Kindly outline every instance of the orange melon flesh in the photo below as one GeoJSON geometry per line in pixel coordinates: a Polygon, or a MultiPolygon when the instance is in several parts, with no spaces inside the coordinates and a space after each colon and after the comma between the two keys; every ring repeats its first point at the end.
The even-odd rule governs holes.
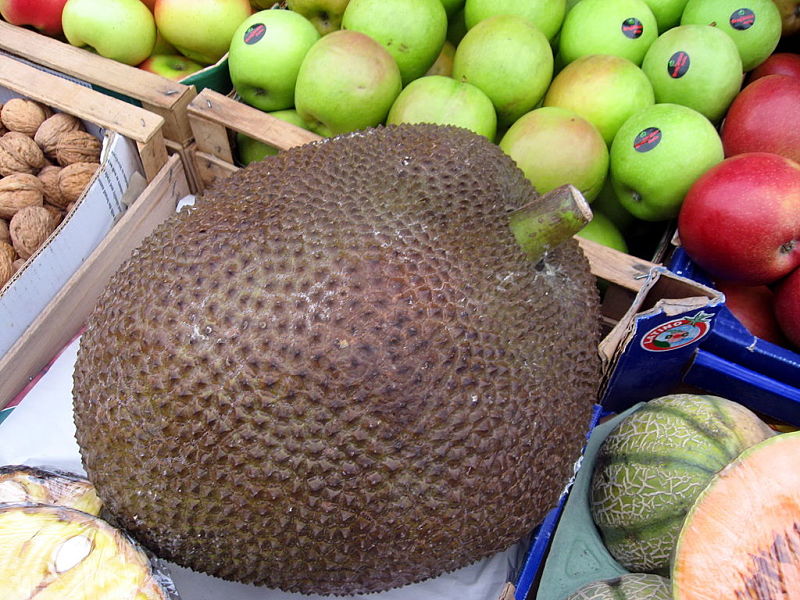
{"type": "Polygon", "coordinates": [[[688,514],[681,531],[672,564],[673,595],[675,600],[800,600],[800,467],[800,432],[779,435],[751,447],[716,475],[698,498],[688,514]]]}

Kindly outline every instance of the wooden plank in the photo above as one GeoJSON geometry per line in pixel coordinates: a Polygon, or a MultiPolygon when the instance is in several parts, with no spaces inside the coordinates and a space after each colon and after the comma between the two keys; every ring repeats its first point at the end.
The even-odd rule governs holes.
{"type": "Polygon", "coordinates": [[[198,178],[201,191],[218,179],[227,177],[232,173],[237,171],[239,168],[210,154],[195,150],[193,154],[193,161],[198,178]]]}
{"type": "Polygon", "coordinates": [[[194,194],[198,193],[202,188],[195,164],[194,156],[196,149],[196,144],[192,141],[186,144],[180,144],[166,138],[165,143],[168,154],[176,154],[181,158],[190,190],[194,194]]]}
{"type": "Polygon", "coordinates": [[[0,408],[8,404],[49,361],[58,352],[70,341],[83,325],[109,279],[147,235],[175,211],[177,201],[189,193],[182,163],[177,155],[172,155],[165,166],[124,214],[108,234],[5,355],[0,358],[0,408]]]}
{"type": "Polygon", "coordinates": [[[657,266],[656,264],[630,255],[586,239],[575,236],[590,263],[592,272],[596,277],[606,280],[623,288],[636,292],[643,286],[652,268],[657,266]]]}
{"type": "Polygon", "coordinates": [[[194,86],[187,86],[150,72],[109,59],[30,30],[0,21],[0,49],[53,70],[124,95],[139,101],[144,109],[159,115],[164,119],[164,136],[181,144],[190,141],[192,134],[185,108],[197,94],[194,86]]]}

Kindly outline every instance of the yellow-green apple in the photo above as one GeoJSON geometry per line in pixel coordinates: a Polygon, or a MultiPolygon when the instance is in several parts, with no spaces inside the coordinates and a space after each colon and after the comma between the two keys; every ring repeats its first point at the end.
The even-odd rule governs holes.
{"type": "Polygon", "coordinates": [[[593,214],[591,221],[575,235],[626,253],[628,252],[628,245],[622,233],[615,223],[607,216],[597,210],[593,206],[592,210],[593,214]]]}
{"type": "Polygon", "coordinates": [[[392,104],[402,88],[400,72],[396,62],[384,47],[367,35],[356,31],[342,29],[323,36],[310,48],[300,67],[295,88],[295,107],[299,115],[308,123],[311,130],[325,136],[329,136],[378,125],[384,121],[392,104]]]}
{"type": "Polygon", "coordinates": [[[466,0],[440,0],[443,6],[449,19],[459,11],[463,9],[466,0]]]}
{"type": "Polygon", "coordinates": [[[396,61],[400,71],[403,85],[425,74],[439,55],[446,37],[448,21],[444,8],[440,0],[350,0],[344,12],[341,28],[364,33],[380,43],[396,61]]]}
{"type": "Polygon", "coordinates": [[[155,44],[151,53],[152,55],[175,54],[179,54],[178,50],[168,42],[164,39],[160,32],[157,29],[156,34],[156,39],[155,44]]]}
{"type": "Polygon", "coordinates": [[[154,13],[156,24],[163,37],[181,53],[195,61],[206,65],[215,63],[227,53],[234,33],[240,24],[251,15],[252,11],[249,0],[156,0],[154,13]]]}
{"type": "Polygon", "coordinates": [[[714,287],[725,294],[725,306],[750,333],[762,339],[780,346],[788,346],[788,341],[783,334],[776,318],[774,311],[775,294],[770,287],[763,285],[746,285],[739,283],[722,280],[715,280],[714,287]]]}
{"type": "Polygon", "coordinates": [[[295,12],[287,10],[262,10],[245,19],[234,32],[228,56],[228,66],[233,87],[244,102],[264,111],[273,111],[291,108],[294,104],[294,89],[300,65],[309,49],[320,39],[320,34],[307,18],[295,12]]]}
{"type": "Polygon", "coordinates": [[[496,114],[491,100],[478,88],[466,82],[462,82],[446,76],[432,75],[419,78],[409,83],[396,98],[386,118],[386,124],[415,123],[431,123],[456,126],[468,129],[493,141],[496,133],[496,114]]]}
{"type": "Polygon", "coordinates": [[[615,191],[609,174],[606,178],[604,183],[598,195],[591,204],[592,210],[597,212],[601,212],[613,222],[620,231],[626,232],[635,222],[644,223],[638,220],[620,203],[615,191]]]}
{"type": "Polygon", "coordinates": [[[694,182],[686,196],[678,218],[678,232],[681,244],[689,256],[712,277],[752,285],[773,283],[800,266],[800,165],[784,157],[764,152],[752,152],[727,158],[710,169],[694,182]]]}
{"type": "Polygon", "coordinates": [[[763,62],[749,73],[747,80],[748,84],[764,76],[769,75],[781,74],[800,78],[800,54],[785,52],[778,52],[772,54],[763,62]]]}
{"type": "Polygon", "coordinates": [[[679,23],[686,4],[688,0],[644,0],[651,9],[656,19],[658,27],[658,32],[661,33],[675,26],[679,23]]]}
{"type": "Polygon", "coordinates": [[[465,20],[464,9],[462,8],[453,15],[449,17],[446,39],[455,46],[457,47],[463,37],[466,33],[467,29],[465,20]]]}
{"type": "Polygon", "coordinates": [[[559,37],[559,53],[565,65],[582,56],[592,54],[611,54],[625,57],[639,66],[646,52],[658,35],[657,21],[650,7],[642,0],[581,0],[566,14],[559,37]]]}
{"type": "Polygon", "coordinates": [[[682,105],[665,103],[651,105],[636,112],[619,128],[610,148],[610,175],[615,192],[621,204],[637,218],[647,221],[659,221],[675,217],[678,213],[685,194],[697,178],[724,158],[722,144],[716,129],[708,119],[698,112],[682,105]]]}
{"type": "Polygon", "coordinates": [[[741,87],[743,77],[742,64],[738,49],[732,39],[718,28],[706,25],[681,25],[665,31],[650,47],[642,63],[642,69],[651,81],[657,103],[674,103],[687,106],[701,113],[714,123],[718,122],[741,87]]]}
{"type": "Polygon", "coordinates": [[[780,12],[782,20],[782,36],[787,37],[792,36],[800,32],[800,1],[796,0],[773,0],[780,12]]]}
{"type": "Polygon", "coordinates": [[[800,348],[800,267],[791,273],[776,286],[773,308],[780,329],[793,345],[800,348]]]}
{"type": "Polygon", "coordinates": [[[543,106],[558,106],[570,109],[589,121],[597,128],[609,146],[612,142],[615,134],[624,121],[638,110],[654,103],[654,93],[651,83],[642,70],[628,59],[614,55],[595,54],[583,56],[565,66],[553,79],[543,100],[543,106]]]}
{"type": "Polygon", "coordinates": [[[195,62],[180,54],[154,54],[149,57],[138,66],[142,69],[162,76],[172,80],[179,81],[191,74],[203,69],[203,65],[195,62]]]}
{"type": "Polygon", "coordinates": [[[507,127],[528,111],[532,110],[542,98],[551,80],[553,71],[553,57],[550,45],[545,35],[526,20],[515,15],[497,15],[483,20],[469,30],[458,45],[454,57],[452,75],[455,79],[468,82],[478,87],[492,100],[498,115],[498,122],[501,127],[507,127]]]}
{"type": "Polygon", "coordinates": [[[601,135],[593,125],[573,111],[558,107],[541,107],[525,114],[510,126],[499,142],[500,148],[513,159],[540,193],[545,193],[563,185],[571,184],[580,190],[586,200],[590,202],[597,196],[607,175],[609,163],[608,149],[601,135]]]}
{"type": "Polygon", "coordinates": [[[436,60],[431,66],[425,74],[426,75],[435,75],[452,76],[452,68],[455,51],[455,47],[450,41],[446,40],[443,45],[439,55],[436,60]]]}
{"type": "MultiPolygon", "coordinates": [[[[236,155],[238,160],[241,165],[245,166],[253,162],[259,161],[268,156],[277,154],[280,151],[274,147],[259,141],[241,132],[237,132],[236,137],[236,155]]],[[[282,110],[267,112],[272,116],[291,124],[304,129],[309,130],[309,125],[300,117],[295,109],[286,109],[282,110]]]]}
{"type": "Polygon", "coordinates": [[[471,28],[479,22],[491,16],[505,14],[517,15],[527,20],[538,28],[549,39],[553,39],[559,31],[566,12],[566,0],[530,0],[523,2],[516,0],[467,0],[464,6],[466,27],[471,28]]]}
{"type": "Polygon", "coordinates": [[[20,26],[32,26],[43,33],[50,36],[59,36],[62,32],[62,11],[66,0],[0,0],[0,16],[9,23],[20,26]]]}
{"type": "MultiPolygon", "coordinates": [[[[306,17],[315,27],[322,36],[333,31],[340,29],[344,12],[348,4],[349,0],[286,0],[286,7],[306,17]]],[[[271,0],[265,0],[263,8],[268,8],[275,3],[271,0]]]]}
{"type": "Polygon", "coordinates": [[[146,5],[151,12],[154,12],[155,6],[155,0],[141,0],[142,3],[146,5]]]}
{"type": "Polygon", "coordinates": [[[151,11],[139,0],[68,0],[64,6],[62,14],[62,25],[65,37],[71,45],[91,48],[102,56],[130,65],[138,65],[150,56],[156,40],[156,27],[151,11]]]}
{"type": "Polygon", "coordinates": [[[778,74],[762,77],[746,86],[736,97],[731,104],[721,128],[721,135],[726,157],[742,153],[759,151],[777,153],[800,163],[800,127],[798,127],[798,115],[800,115],[800,78],[778,74]]]}
{"type": "Polygon", "coordinates": [[[681,24],[711,25],[726,33],[735,43],[739,52],[744,71],[750,71],[766,59],[776,48],[781,36],[781,17],[775,4],[770,0],[748,0],[743,7],[742,0],[688,0],[681,18],[681,24]]]}

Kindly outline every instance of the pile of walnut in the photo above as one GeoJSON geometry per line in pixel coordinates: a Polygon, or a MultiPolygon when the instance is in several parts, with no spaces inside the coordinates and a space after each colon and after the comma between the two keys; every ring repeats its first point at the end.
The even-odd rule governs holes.
{"type": "Polygon", "coordinates": [[[99,166],[101,143],[96,137],[85,131],[80,120],[68,114],[55,112],[43,104],[31,100],[16,98],[0,105],[0,289],[35,251],[43,244],[80,197],[99,166]]]}

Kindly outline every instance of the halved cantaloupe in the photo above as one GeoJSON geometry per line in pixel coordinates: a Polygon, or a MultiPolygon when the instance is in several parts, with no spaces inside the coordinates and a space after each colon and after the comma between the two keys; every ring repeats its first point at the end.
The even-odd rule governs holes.
{"type": "Polygon", "coordinates": [[[675,600],[800,600],[800,432],[778,435],[751,447],[715,476],[699,496],[687,515],[680,533],[672,563],[673,592],[675,600]]]}

